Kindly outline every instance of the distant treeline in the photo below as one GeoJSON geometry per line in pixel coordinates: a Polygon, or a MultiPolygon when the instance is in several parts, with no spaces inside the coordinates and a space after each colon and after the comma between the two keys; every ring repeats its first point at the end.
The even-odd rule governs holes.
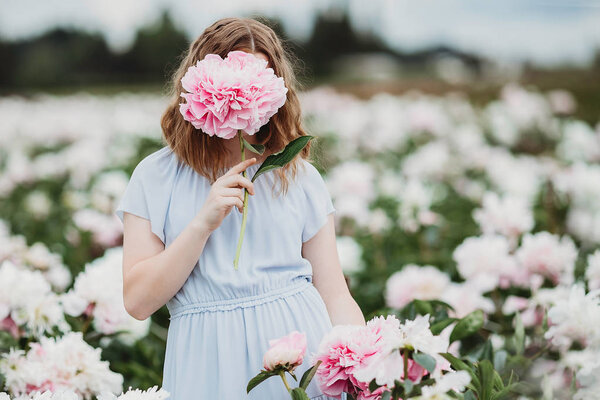
{"type": "MultiPolygon", "coordinates": [[[[3,93],[28,89],[44,89],[67,86],[138,84],[164,84],[178,63],[179,57],[191,41],[174,23],[166,10],[159,20],[142,28],[137,32],[132,46],[123,53],[112,52],[101,34],[94,34],[78,30],[56,28],[37,37],[15,42],[0,41],[0,89],[3,93]]],[[[289,49],[301,60],[298,71],[301,79],[308,82],[315,77],[326,77],[332,72],[332,61],[341,55],[366,52],[384,52],[396,58],[405,65],[421,66],[428,58],[441,53],[449,53],[460,58],[473,69],[478,69],[481,61],[478,57],[454,51],[448,48],[436,48],[409,54],[401,53],[390,48],[379,37],[357,34],[344,13],[343,17],[333,18],[322,15],[318,16],[311,35],[306,42],[299,42],[289,38],[278,20],[264,19],[284,40],[289,49]]]]}

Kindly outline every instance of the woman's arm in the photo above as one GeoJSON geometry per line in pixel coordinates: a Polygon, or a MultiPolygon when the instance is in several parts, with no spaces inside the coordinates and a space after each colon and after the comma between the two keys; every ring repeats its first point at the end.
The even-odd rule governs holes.
{"type": "Polygon", "coordinates": [[[254,184],[246,177],[239,174],[258,160],[254,157],[239,163],[231,168],[214,182],[202,207],[192,220],[166,249],[163,243],[151,230],[150,220],[123,211],[124,236],[123,243],[123,295],[125,307],[128,313],[137,319],[144,320],[170,300],[184,284],[200,257],[210,234],[219,227],[234,206],[242,213],[243,207],[243,189],[248,190],[249,195],[254,195],[254,184]]]}
{"type": "Polygon", "coordinates": [[[334,220],[333,214],[329,214],[327,223],[309,240],[303,243],[302,250],[302,256],[311,262],[313,269],[313,283],[323,299],[333,325],[343,324],[360,325],[366,325],[363,314],[358,305],[351,295],[342,271],[337,250],[334,220]]]}
{"type": "Polygon", "coordinates": [[[211,232],[199,217],[193,219],[174,241],[165,249],[164,245],[156,235],[151,232],[150,221],[124,211],[123,262],[123,292],[125,308],[130,315],[139,320],[143,320],[147,318],[172,298],[183,285],[193,269],[201,254],[211,232]]]}

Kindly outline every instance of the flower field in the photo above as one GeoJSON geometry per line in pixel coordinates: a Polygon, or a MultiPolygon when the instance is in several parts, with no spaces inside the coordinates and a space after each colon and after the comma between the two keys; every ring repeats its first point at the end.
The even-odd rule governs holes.
{"type": "MultiPolygon", "coordinates": [[[[600,399],[600,309],[600,124],[592,125],[574,117],[578,104],[567,90],[543,92],[509,83],[488,104],[476,105],[462,92],[436,96],[411,91],[401,95],[379,94],[364,100],[323,86],[301,94],[305,124],[310,134],[318,137],[313,146],[314,162],[323,174],[335,206],[339,256],[352,293],[369,321],[367,327],[334,327],[314,358],[306,356],[304,362],[322,361],[314,377],[325,393],[337,397],[343,389],[356,399],[416,398],[513,399],[600,399]]],[[[159,119],[167,100],[159,95],[123,94],[105,97],[86,94],[0,98],[0,307],[0,393],[0,399],[167,398],[160,388],[168,314],[164,307],[149,319],[141,322],[130,317],[123,307],[121,267],[121,223],[113,212],[135,166],[146,155],[162,147],[159,119]]]]}

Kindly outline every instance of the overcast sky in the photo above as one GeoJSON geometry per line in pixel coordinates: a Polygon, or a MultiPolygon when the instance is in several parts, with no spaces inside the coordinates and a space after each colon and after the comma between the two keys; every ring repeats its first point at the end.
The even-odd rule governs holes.
{"type": "Polygon", "coordinates": [[[349,9],[352,22],[358,29],[375,31],[393,47],[404,50],[413,50],[437,44],[446,44],[504,61],[529,60],[550,65],[564,62],[587,63],[592,59],[594,51],[600,47],[600,0],[328,0],[225,0],[221,2],[194,0],[0,0],[0,34],[3,38],[18,39],[43,32],[54,26],[71,26],[104,33],[112,49],[124,49],[131,44],[136,29],[158,17],[163,8],[168,8],[176,22],[192,38],[197,36],[210,24],[223,16],[243,16],[253,12],[282,19],[289,34],[301,40],[310,34],[316,13],[334,4],[343,4],[349,9]]]}

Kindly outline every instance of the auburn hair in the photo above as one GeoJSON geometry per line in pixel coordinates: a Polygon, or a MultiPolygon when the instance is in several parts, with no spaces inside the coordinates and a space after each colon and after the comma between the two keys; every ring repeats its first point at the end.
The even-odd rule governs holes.
{"type": "MultiPolygon", "coordinates": [[[[190,122],[184,120],[180,110],[180,104],[183,100],[180,94],[184,91],[181,80],[189,68],[208,54],[215,54],[225,58],[230,51],[241,50],[264,53],[269,61],[269,65],[277,76],[282,77],[288,90],[285,103],[255,135],[258,143],[263,144],[267,154],[280,152],[290,141],[306,134],[302,124],[300,103],[296,92],[299,87],[299,83],[295,75],[292,60],[297,60],[283,45],[280,39],[271,28],[257,19],[232,17],[218,20],[211,25],[198,37],[180,57],[181,61],[179,67],[174,71],[168,89],[168,95],[171,100],[161,118],[161,126],[164,138],[177,157],[194,169],[197,173],[208,178],[211,184],[229,167],[226,163],[228,150],[225,146],[224,139],[217,136],[209,136],[193,126],[190,122]]],[[[309,159],[311,140],[291,162],[273,171],[281,182],[280,190],[285,194],[288,188],[287,171],[295,178],[299,162],[298,157],[309,159]]]]}

